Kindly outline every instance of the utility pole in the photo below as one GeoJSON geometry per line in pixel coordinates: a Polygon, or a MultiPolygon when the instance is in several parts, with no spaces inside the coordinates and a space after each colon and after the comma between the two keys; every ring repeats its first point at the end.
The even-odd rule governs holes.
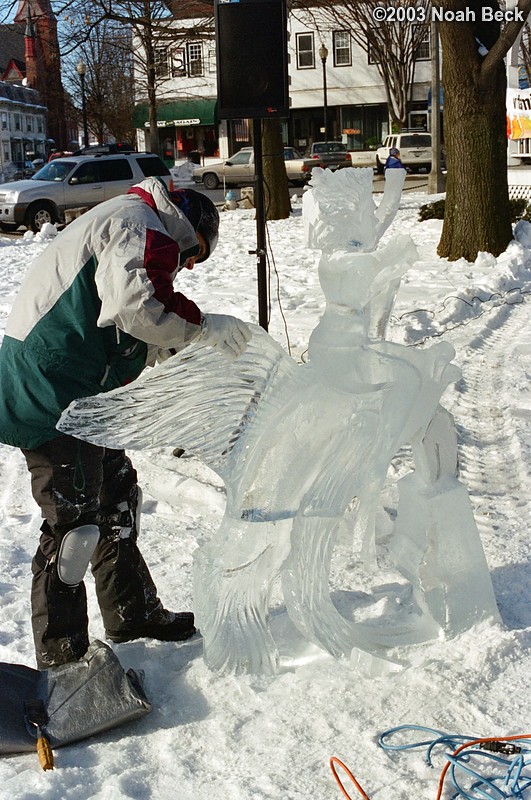
{"type": "Polygon", "coordinates": [[[441,166],[441,135],[440,112],[440,97],[441,91],[438,22],[432,21],[430,30],[431,50],[431,121],[430,125],[432,142],[431,169],[428,178],[428,194],[437,194],[445,191],[445,177],[442,173],[441,166]]]}

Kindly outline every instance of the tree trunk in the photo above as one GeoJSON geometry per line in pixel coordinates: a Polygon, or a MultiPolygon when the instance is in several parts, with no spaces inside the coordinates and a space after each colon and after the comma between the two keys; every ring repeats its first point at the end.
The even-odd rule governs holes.
{"type": "Polygon", "coordinates": [[[291,212],[291,208],[288,183],[283,155],[283,146],[279,121],[275,119],[263,119],[262,124],[262,137],[264,184],[264,203],[266,220],[275,220],[288,218],[291,212]]]}
{"type": "Polygon", "coordinates": [[[479,251],[490,252],[496,256],[503,252],[512,238],[507,175],[506,90],[506,75],[503,61],[489,71],[488,80],[481,68],[483,56],[478,53],[478,39],[489,48],[499,35],[499,25],[488,31],[473,24],[445,22],[439,26],[443,52],[444,128],[447,165],[447,188],[443,229],[438,248],[438,254],[451,260],[463,257],[469,261],[475,260],[479,251]]]}

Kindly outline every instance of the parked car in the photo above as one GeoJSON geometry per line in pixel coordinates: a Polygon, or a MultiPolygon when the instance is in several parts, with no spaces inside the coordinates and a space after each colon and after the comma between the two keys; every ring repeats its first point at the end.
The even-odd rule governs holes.
{"type": "Polygon", "coordinates": [[[131,153],[57,158],[49,162],[30,179],[0,184],[0,229],[4,231],[14,231],[22,224],[36,232],[46,223],[65,223],[65,210],[80,207],[92,207],[103,201],[127,192],[130,187],[148,177],[161,176],[171,190],[173,183],[169,170],[158,156],[150,153],[131,153]]]}
{"type": "Polygon", "coordinates": [[[383,143],[376,151],[376,169],[379,174],[383,174],[386,161],[389,155],[390,148],[395,147],[400,151],[400,158],[404,166],[411,172],[417,172],[421,169],[431,170],[431,152],[432,142],[430,133],[408,132],[400,133],[387,136],[383,143]]]}
{"type": "Polygon", "coordinates": [[[35,168],[32,162],[28,160],[22,161],[13,161],[9,162],[5,165],[3,170],[4,174],[4,181],[13,181],[31,177],[35,174],[35,168]]]}
{"type": "MultiPolygon", "coordinates": [[[[255,173],[254,160],[254,152],[252,147],[245,147],[233,155],[229,160],[216,162],[206,166],[194,169],[194,181],[202,184],[208,189],[215,189],[223,182],[227,185],[243,185],[253,181],[255,173]]],[[[303,159],[300,153],[293,147],[284,147],[284,161],[288,180],[295,184],[304,184],[309,176],[303,168],[303,159]]]]}
{"type": "Polygon", "coordinates": [[[48,157],[48,161],[51,161],[57,158],[68,157],[74,155],[73,151],[52,151],[48,157]]]}
{"type": "Polygon", "coordinates": [[[313,168],[318,167],[327,168],[334,170],[352,166],[352,158],[344,143],[336,141],[313,142],[305,156],[305,169],[310,172],[313,168]]]}

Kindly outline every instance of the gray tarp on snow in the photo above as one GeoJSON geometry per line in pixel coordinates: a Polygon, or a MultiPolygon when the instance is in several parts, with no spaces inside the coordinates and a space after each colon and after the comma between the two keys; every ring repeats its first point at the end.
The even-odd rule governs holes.
{"type": "Polygon", "coordinates": [[[125,673],[113,651],[105,644],[96,640],[91,644],[85,657],[81,660],[48,670],[40,671],[25,666],[0,662],[0,754],[35,751],[37,735],[36,727],[26,724],[24,704],[29,701],[43,700],[46,711],[47,721],[41,729],[53,748],[62,746],[110,729],[150,712],[151,706],[144,693],[138,676],[131,670],[125,673]]]}

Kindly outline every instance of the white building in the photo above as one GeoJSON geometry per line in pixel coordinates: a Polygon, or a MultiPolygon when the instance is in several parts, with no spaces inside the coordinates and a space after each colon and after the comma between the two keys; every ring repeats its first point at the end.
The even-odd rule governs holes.
{"type": "Polygon", "coordinates": [[[41,104],[38,92],[28,87],[5,81],[0,81],[0,174],[3,173],[4,166],[9,162],[44,157],[46,149],[46,135],[45,120],[46,108],[41,104]]]}
{"type": "MultiPolygon", "coordinates": [[[[354,40],[348,28],[331,30],[319,25],[318,11],[306,22],[291,15],[288,21],[288,32],[290,117],[282,122],[284,142],[304,150],[312,142],[322,138],[324,131],[324,92],[323,65],[318,51],[323,43],[327,49],[326,73],[329,138],[343,140],[351,151],[364,151],[376,147],[388,133],[390,125],[385,90],[376,65],[369,62],[368,55],[354,40]]],[[[166,46],[157,49],[157,71],[160,81],[157,91],[157,112],[163,156],[168,160],[183,158],[196,150],[207,156],[227,157],[242,146],[249,144],[249,128],[247,120],[216,121],[216,61],[214,34],[210,40],[192,38],[176,47],[166,46]]],[[[428,129],[428,98],[431,81],[431,66],[428,39],[418,53],[409,128],[428,129]]],[[[141,89],[137,87],[137,105],[135,116],[139,147],[150,147],[146,135],[148,114],[147,105],[141,89]]]]}

